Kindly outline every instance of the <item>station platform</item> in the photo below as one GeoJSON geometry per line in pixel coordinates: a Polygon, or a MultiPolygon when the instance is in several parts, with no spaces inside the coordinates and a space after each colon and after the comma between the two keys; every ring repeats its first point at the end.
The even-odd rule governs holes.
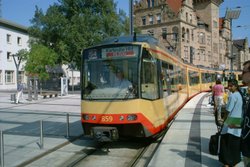
{"type": "MultiPolygon", "coordinates": [[[[53,158],[42,161],[36,164],[29,164],[28,162],[31,158],[36,157],[65,143],[70,142],[69,138],[73,138],[82,135],[80,119],[80,95],[77,94],[44,99],[40,96],[38,100],[32,101],[22,101],[21,104],[14,104],[11,100],[10,93],[6,93],[0,92],[0,129],[4,134],[4,166],[10,167],[15,166],[29,166],[33,167],[44,166],[56,166],[61,163],[59,157],[67,157],[72,156],[75,152],[64,151],[57,155],[57,159],[53,158]],[[40,141],[39,136],[39,124],[40,120],[44,120],[44,145],[42,150],[39,145],[40,141]],[[70,137],[66,139],[66,113],[70,114],[70,137]]],[[[213,106],[208,104],[208,93],[201,93],[190,100],[179,112],[156,152],[147,167],[187,167],[192,166],[215,167],[220,167],[223,165],[218,161],[218,157],[209,154],[208,147],[209,139],[212,134],[216,133],[217,129],[214,121],[213,106]]],[[[79,145],[71,145],[73,151],[81,150],[83,146],[79,145]]],[[[243,167],[243,161],[236,167],[243,167]]],[[[23,99],[27,99],[26,94],[23,99]]]]}
{"type": "MultiPolygon", "coordinates": [[[[209,105],[208,98],[209,100],[209,93],[201,93],[193,98],[181,109],[161,143],[150,162],[148,167],[190,167],[200,166],[205,167],[221,167],[223,164],[218,161],[218,156],[211,155],[208,148],[210,136],[217,132],[217,128],[214,117],[213,112],[213,106],[209,105]]],[[[239,167],[244,167],[243,161],[236,166],[239,167]]]]}
{"type": "MultiPolygon", "coordinates": [[[[4,153],[0,160],[1,164],[5,167],[17,167],[26,166],[32,158],[38,158],[46,152],[57,148],[66,143],[68,143],[73,139],[83,134],[80,119],[80,94],[72,94],[45,99],[41,96],[38,96],[38,100],[28,101],[28,94],[24,94],[19,103],[17,104],[11,99],[11,95],[15,92],[0,92],[0,131],[2,131],[3,145],[2,149],[0,145],[0,152],[3,151],[4,153]],[[41,120],[43,123],[43,134],[41,139],[41,120]],[[68,134],[67,131],[67,114],[69,119],[68,134]]],[[[46,162],[46,165],[37,165],[40,166],[47,166],[52,167],[51,163],[46,162]]],[[[79,150],[82,149],[79,145],[79,150]]]]}

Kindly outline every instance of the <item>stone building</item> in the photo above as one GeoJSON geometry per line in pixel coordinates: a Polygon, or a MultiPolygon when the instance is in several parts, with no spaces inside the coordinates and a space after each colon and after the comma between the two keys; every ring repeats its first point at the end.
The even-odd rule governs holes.
{"type": "Polygon", "coordinates": [[[243,64],[245,61],[250,60],[249,47],[248,40],[247,36],[245,39],[241,39],[235,40],[233,42],[233,48],[234,62],[233,60],[234,64],[234,70],[242,70],[243,68],[243,64]]]}
{"type": "MultiPolygon", "coordinates": [[[[181,58],[184,62],[188,62],[198,66],[202,66],[211,68],[228,69],[230,68],[230,40],[230,35],[231,29],[229,20],[225,20],[224,18],[219,18],[219,7],[223,0],[136,0],[134,7],[134,26],[143,34],[150,34],[159,40],[161,45],[169,52],[181,58]]],[[[240,65],[235,65],[234,69],[240,65]]]]}

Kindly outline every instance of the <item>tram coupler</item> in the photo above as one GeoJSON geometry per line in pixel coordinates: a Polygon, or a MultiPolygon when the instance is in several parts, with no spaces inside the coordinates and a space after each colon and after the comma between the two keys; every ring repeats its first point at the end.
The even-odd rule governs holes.
{"type": "Polygon", "coordinates": [[[115,141],[119,139],[119,136],[118,131],[116,127],[92,127],[91,130],[91,136],[96,140],[100,142],[110,142],[115,141]]]}

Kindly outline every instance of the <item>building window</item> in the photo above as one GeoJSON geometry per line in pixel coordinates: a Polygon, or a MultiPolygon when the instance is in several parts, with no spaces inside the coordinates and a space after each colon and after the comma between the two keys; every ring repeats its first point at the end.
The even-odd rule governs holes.
{"type": "Polygon", "coordinates": [[[161,13],[157,14],[157,22],[158,24],[161,23],[161,14],[159,14],[161,13]]]}
{"type": "Polygon", "coordinates": [[[146,25],[146,16],[143,16],[142,19],[142,25],[146,25]]]}
{"type": "Polygon", "coordinates": [[[14,83],[14,71],[5,71],[5,83],[7,84],[14,83]]]}
{"type": "Polygon", "coordinates": [[[192,41],[194,41],[194,30],[192,30],[192,34],[191,35],[192,41]]]}
{"type": "Polygon", "coordinates": [[[176,42],[178,42],[178,27],[173,27],[172,32],[173,33],[172,40],[176,42]]]}
{"type": "Polygon", "coordinates": [[[149,9],[151,5],[150,4],[150,0],[147,0],[148,7],[149,9]]]}
{"type": "Polygon", "coordinates": [[[12,60],[11,57],[11,52],[7,52],[7,61],[11,61],[12,60]]]}
{"type": "Polygon", "coordinates": [[[11,35],[9,34],[7,34],[7,43],[11,43],[11,35]]]}
{"type": "Polygon", "coordinates": [[[153,15],[150,15],[149,18],[149,24],[152,25],[154,24],[154,19],[153,15]]]}
{"type": "Polygon", "coordinates": [[[184,59],[188,61],[188,46],[184,46],[184,59]]]}
{"type": "Polygon", "coordinates": [[[167,38],[167,28],[162,28],[162,38],[166,40],[167,38]]]}
{"type": "Polygon", "coordinates": [[[184,26],[182,29],[182,42],[186,41],[185,40],[186,34],[184,26]]]}
{"type": "Polygon", "coordinates": [[[22,45],[22,41],[21,37],[17,37],[17,43],[18,45],[22,45]]]}
{"type": "Polygon", "coordinates": [[[206,57],[205,50],[203,49],[200,50],[201,57],[203,57],[203,60],[206,61],[206,57]]]}
{"type": "Polygon", "coordinates": [[[189,29],[186,30],[187,36],[186,34],[187,39],[187,43],[191,42],[190,41],[190,34],[189,29]]]}
{"type": "Polygon", "coordinates": [[[201,50],[199,48],[197,51],[197,60],[201,61],[200,60],[201,50]]]}
{"type": "Polygon", "coordinates": [[[218,28],[218,25],[217,21],[213,21],[213,26],[214,28],[218,28]]]}
{"type": "Polygon", "coordinates": [[[186,11],[186,22],[188,22],[188,13],[186,11]]]}
{"type": "Polygon", "coordinates": [[[0,84],[2,84],[2,70],[0,70],[0,84]]]}
{"type": "Polygon", "coordinates": [[[192,14],[190,14],[190,23],[192,23],[192,14]]]}
{"type": "Polygon", "coordinates": [[[209,36],[207,36],[207,45],[210,46],[211,46],[211,37],[209,36]]]}
{"type": "Polygon", "coordinates": [[[206,44],[205,41],[205,33],[199,33],[198,40],[199,43],[202,44],[206,44]]]}

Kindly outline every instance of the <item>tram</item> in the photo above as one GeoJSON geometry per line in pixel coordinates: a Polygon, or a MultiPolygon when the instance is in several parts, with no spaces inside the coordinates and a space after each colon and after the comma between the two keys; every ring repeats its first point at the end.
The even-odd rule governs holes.
{"type": "Polygon", "coordinates": [[[113,141],[123,137],[149,138],[155,136],[163,131],[181,108],[190,98],[203,91],[210,91],[210,87],[215,83],[216,77],[226,75],[221,71],[217,71],[212,69],[200,68],[185,63],[181,60],[162,49],[158,45],[157,40],[149,36],[129,36],[125,37],[115,37],[104,41],[100,44],[86,49],[82,51],[81,88],[81,119],[84,135],[90,135],[100,141],[113,141]],[[127,80],[127,86],[119,87],[116,83],[118,79],[117,74],[122,72],[123,80],[127,80]]]}

